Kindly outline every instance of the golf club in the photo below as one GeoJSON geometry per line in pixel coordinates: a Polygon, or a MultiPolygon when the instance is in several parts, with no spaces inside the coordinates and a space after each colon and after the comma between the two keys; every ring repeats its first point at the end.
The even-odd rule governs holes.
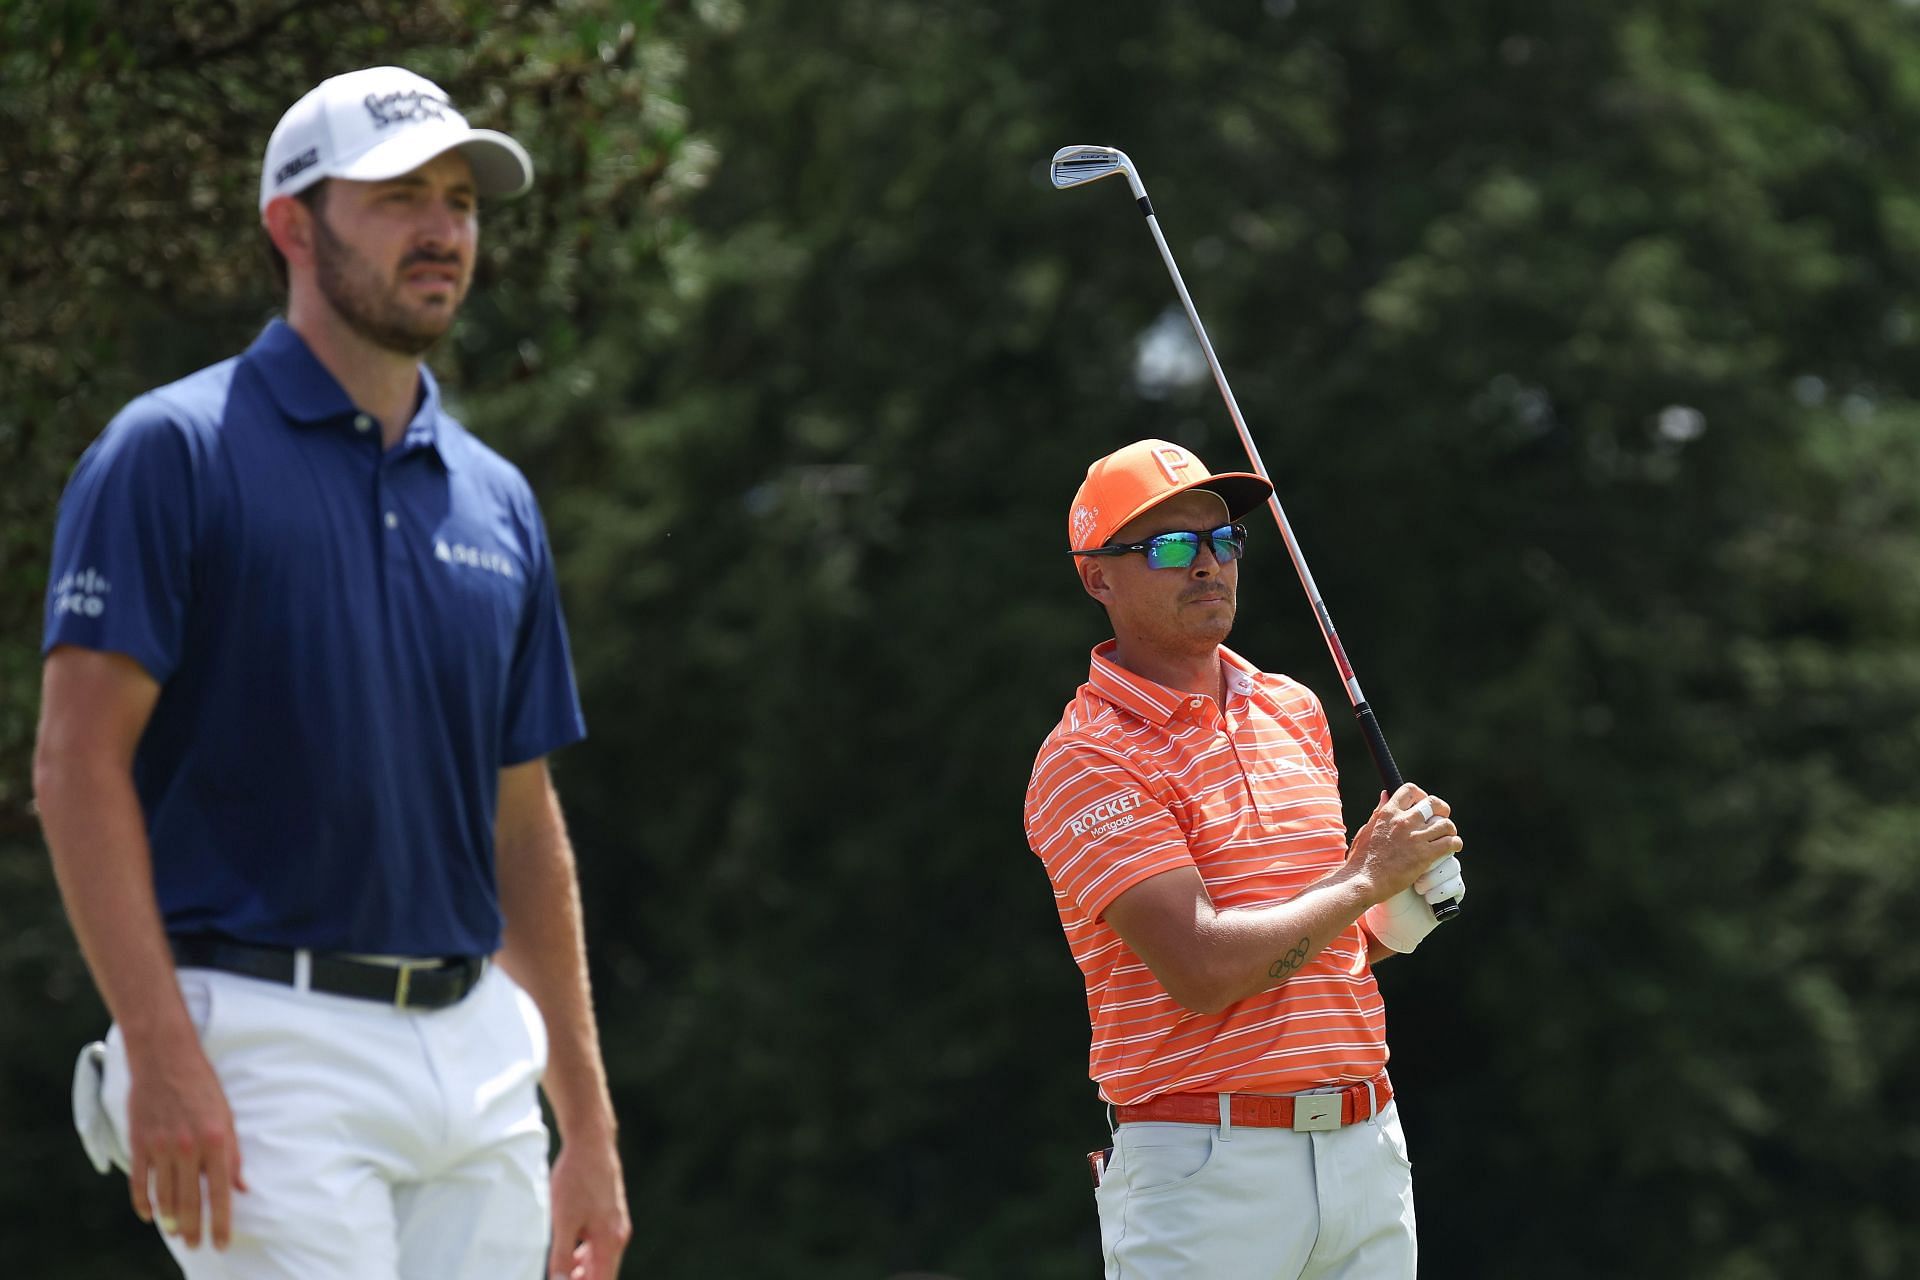
{"type": "MultiPolygon", "coordinates": [[[[1072,145],[1058,149],[1051,161],[1051,177],[1054,187],[1064,190],[1124,173],[1130,190],[1144,217],[1255,472],[1272,483],[1159,225],[1144,186],[1131,159],[1116,148],[1091,145],[1072,145]]],[[[1268,503],[1360,724],[1376,768],[1390,795],[1405,782],[1339,639],[1335,627],[1284,512],[1275,487],[1268,503]]],[[[1461,902],[1449,899],[1432,908],[1437,920],[1444,921],[1459,913],[1461,902]]]]}

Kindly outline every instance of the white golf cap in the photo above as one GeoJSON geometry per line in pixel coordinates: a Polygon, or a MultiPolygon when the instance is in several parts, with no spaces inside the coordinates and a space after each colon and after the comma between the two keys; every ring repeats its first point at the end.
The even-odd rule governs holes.
{"type": "Polygon", "coordinates": [[[448,150],[459,149],[469,160],[480,196],[518,195],[532,184],[532,163],[526,150],[514,139],[497,131],[472,129],[436,84],[402,68],[383,66],[346,73],[325,80],[290,107],[271,134],[263,163],[259,203],[262,214],[272,198],[296,194],[326,177],[375,182],[408,173],[448,150]]]}

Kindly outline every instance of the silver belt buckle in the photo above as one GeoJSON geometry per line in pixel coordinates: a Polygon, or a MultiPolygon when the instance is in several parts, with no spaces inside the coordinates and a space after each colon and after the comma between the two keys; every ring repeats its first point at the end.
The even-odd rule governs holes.
{"type": "Polygon", "coordinates": [[[1295,1095],[1294,1100],[1294,1114],[1292,1127],[1295,1132],[1332,1131],[1341,1127],[1342,1093],[1323,1093],[1319,1094],[1295,1095]]]}

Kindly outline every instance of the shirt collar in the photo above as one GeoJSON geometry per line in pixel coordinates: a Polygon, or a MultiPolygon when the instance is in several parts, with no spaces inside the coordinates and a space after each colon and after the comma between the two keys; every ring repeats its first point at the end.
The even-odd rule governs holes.
{"type": "MultiPolygon", "coordinates": [[[[260,372],[270,394],[285,418],[308,426],[344,418],[357,411],[346,391],[312,352],[298,332],[283,320],[275,317],[246,351],[246,357],[260,372]]],[[[423,393],[417,410],[399,443],[403,453],[430,447],[449,470],[454,466],[453,450],[446,446],[452,433],[443,430],[442,402],[436,379],[424,364],[419,367],[423,393]]]]}
{"type": "MultiPolygon", "coordinates": [[[[1111,656],[1117,642],[1109,640],[1094,648],[1091,654],[1089,684],[1096,695],[1123,710],[1157,724],[1165,725],[1194,696],[1184,691],[1175,690],[1118,666],[1111,656]]],[[[1229,699],[1252,696],[1257,688],[1258,668],[1222,644],[1217,650],[1225,667],[1229,699]]]]}
{"type": "Polygon", "coordinates": [[[268,324],[246,353],[246,359],[258,369],[272,397],[285,417],[296,422],[311,424],[352,414],[355,408],[343,388],[313,354],[300,335],[279,317],[268,324]]]}
{"type": "Polygon", "coordinates": [[[1227,691],[1230,699],[1237,697],[1251,697],[1256,689],[1259,670],[1237,653],[1222,645],[1219,652],[1226,670],[1227,691]]]}
{"type": "MultiPolygon", "coordinates": [[[[1117,641],[1108,640],[1095,648],[1091,653],[1089,684],[1095,694],[1122,710],[1164,726],[1194,695],[1170,688],[1119,666],[1111,657],[1117,641]]],[[[1228,697],[1251,695],[1256,686],[1257,669],[1224,645],[1217,649],[1227,669],[1228,697]]]]}
{"type": "Polygon", "coordinates": [[[433,450],[443,466],[451,471],[455,465],[454,449],[449,447],[454,433],[446,428],[437,381],[423,363],[420,370],[423,391],[418,409],[403,434],[400,447],[404,452],[425,448],[433,450]]]}

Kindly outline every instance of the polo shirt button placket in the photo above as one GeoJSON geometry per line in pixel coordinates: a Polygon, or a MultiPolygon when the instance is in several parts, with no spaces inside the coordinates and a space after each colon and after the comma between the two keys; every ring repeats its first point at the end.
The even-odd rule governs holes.
{"type": "Polygon", "coordinates": [[[398,515],[394,469],[402,454],[390,455],[382,448],[378,453],[375,470],[374,508],[381,530],[378,539],[380,545],[380,578],[389,626],[400,613],[394,596],[405,591],[409,576],[406,565],[407,556],[404,540],[398,536],[401,523],[398,515]]]}
{"type": "MultiPolygon", "coordinates": [[[[1255,819],[1263,829],[1275,811],[1271,799],[1263,792],[1263,775],[1256,769],[1249,769],[1247,756],[1243,752],[1239,733],[1249,725],[1244,715],[1237,726],[1223,711],[1220,717],[1220,731],[1234,759],[1248,794],[1255,819]]],[[[1257,737],[1247,745],[1257,751],[1257,737]]]]}

